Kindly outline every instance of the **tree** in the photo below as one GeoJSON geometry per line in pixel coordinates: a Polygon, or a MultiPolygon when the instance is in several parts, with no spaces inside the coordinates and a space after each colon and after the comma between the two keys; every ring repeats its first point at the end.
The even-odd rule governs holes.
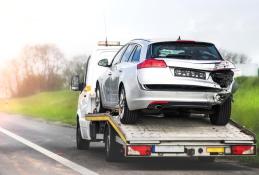
{"type": "Polygon", "coordinates": [[[17,58],[9,62],[8,69],[5,70],[6,76],[6,82],[9,93],[13,96],[24,96],[43,91],[55,90],[60,89],[63,85],[64,79],[63,81],[62,73],[66,60],[65,60],[62,52],[55,45],[49,44],[39,44],[37,45],[32,45],[24,47],[21,52],[17,58]]]}
{"type": "Polygon", "coordinates": [[[246,55],[242,53],[238,53],[229,51],[222,49],[220,49],[220,52],[223,58],[232,62],[236,64],[242,64],[250,62],[250,60],[247,55],[246,55]]]}

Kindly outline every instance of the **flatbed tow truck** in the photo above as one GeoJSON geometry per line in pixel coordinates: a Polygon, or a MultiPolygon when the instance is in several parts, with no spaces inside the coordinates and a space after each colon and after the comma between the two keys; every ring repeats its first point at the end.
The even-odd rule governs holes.
{"type": "Polygon", "coordinates": [[[118,116],[113,116],[108,113],[102,113],[98,114],[89,114],[85,116],[85,120],[90,121],[90,134],[93,141],[105,141],[105,147],[106,159],[109,161],[117,161],[127,157],[197,157],[202,160],[213,161],[215,157],[234,156],[252,156],[256,155],[256,145],[255,134],[231,120],[226,126],[214,126],[210,124],[209,120],[201,116],[183,117],[167,117],[167,118],[159,116],[143,116],[137,124],[131,125],[127,125],[121,124],[118,116]]]}
{"type": "Polygon", "coordinates": [[[113,46],[113,42],[108,48],[107,41],[105,47],[98,48],[87,62],[84,83],[80,84],[78,74],[71,79],[71,90],[81,91],[79,97],[77,113],[76,117],[77,121],[76,140],[78,149],[89,149],[90,142],[105,142],[105,152],[107,161],[118,161],[128,157],[196,157],[202,160],[211,161],[216,157],[239,156],[256,156],[256,138],[255,134],[239,124],[231,120],[226,126],[218,126],[212,125],[206,117],[197,115],[192,115],[188,118],[183,116],[177,117],[172,115],[171,117],[163,117],[163,115],[145,116],[140,117],[136,125],[125,125],[121,123],[119,117],[114,113],[96,113],[95,90],[96,81],[99,76],[102,69],[97,63],[102,58],[111,57],[111,54],[117,52],[120,46],[113,46]]]}

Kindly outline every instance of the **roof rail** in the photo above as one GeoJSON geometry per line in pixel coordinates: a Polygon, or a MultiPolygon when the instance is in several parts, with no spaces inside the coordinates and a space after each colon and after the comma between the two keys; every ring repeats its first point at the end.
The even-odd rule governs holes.
{"type": "Polygon", "coordinates": [[[139,40],[150,42],[150,40],[146,39],[137,38],[132,40],[130,41],[139,40]]]}

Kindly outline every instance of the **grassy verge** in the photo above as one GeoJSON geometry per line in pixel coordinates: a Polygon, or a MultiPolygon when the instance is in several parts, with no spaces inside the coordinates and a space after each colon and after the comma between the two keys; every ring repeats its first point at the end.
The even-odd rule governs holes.
{"type": "MultiPolygon", "coordinates": [[[[259,78],[245,77],[241,77],[237,79],[237,80],[239,84],[239,89],[237,93],[235,94],[234,99],[234,103],[232,113],[233,119],[238,122],[242,124],[257,134],[257,141],[259,138],[259,78]]],[[[259,156],[255,157],[242,158],[241,160],[245,160],[247,162],[259,163],[259,156]]],[[[259,148],[259,144],[257,142],[257,148],[259,148]]]]}
{"type": "Polygon", "coordinates": [[[0,100],[0,111],[3,112],[19,114],[26,115],[38,118],[45,119],[49,121],[56,121],[68,124],[75,125],[75,119],[77,103],[78,96],[78,92],[62,91],[55,91],[53,92],[45,92],[41,93],[31,96],[22,98],[18,98],[5,100],[0,100]]]}

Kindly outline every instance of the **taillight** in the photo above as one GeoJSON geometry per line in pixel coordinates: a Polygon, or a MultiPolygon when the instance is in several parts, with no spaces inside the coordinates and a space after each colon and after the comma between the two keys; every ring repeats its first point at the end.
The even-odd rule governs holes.
{"type": "Polygon", "coordinates": [[[151,149],[152,147],[148,145],[131,145],[133,146],[128,146],[127,149],[127,154],[130,155],[135,156],[133,155],[138,156],[147,156],[151,155],[151,151],[153,149],[151,149]]]}
{"type": "Polygon", "coordinates": [[[231,149],[233,155],[254,155],[255,153],[255,146],[241,145],[237,146],[232,146],[231,149]]]}
{"type": "Polygon", "coordinates": [[[146,60],[142,62],[137,65],[137,69],[148,68],[166,68],[167,66],[164,60],[157,60],[153,58],[149,58],[151,59],[146,59],[146,60]]]}

